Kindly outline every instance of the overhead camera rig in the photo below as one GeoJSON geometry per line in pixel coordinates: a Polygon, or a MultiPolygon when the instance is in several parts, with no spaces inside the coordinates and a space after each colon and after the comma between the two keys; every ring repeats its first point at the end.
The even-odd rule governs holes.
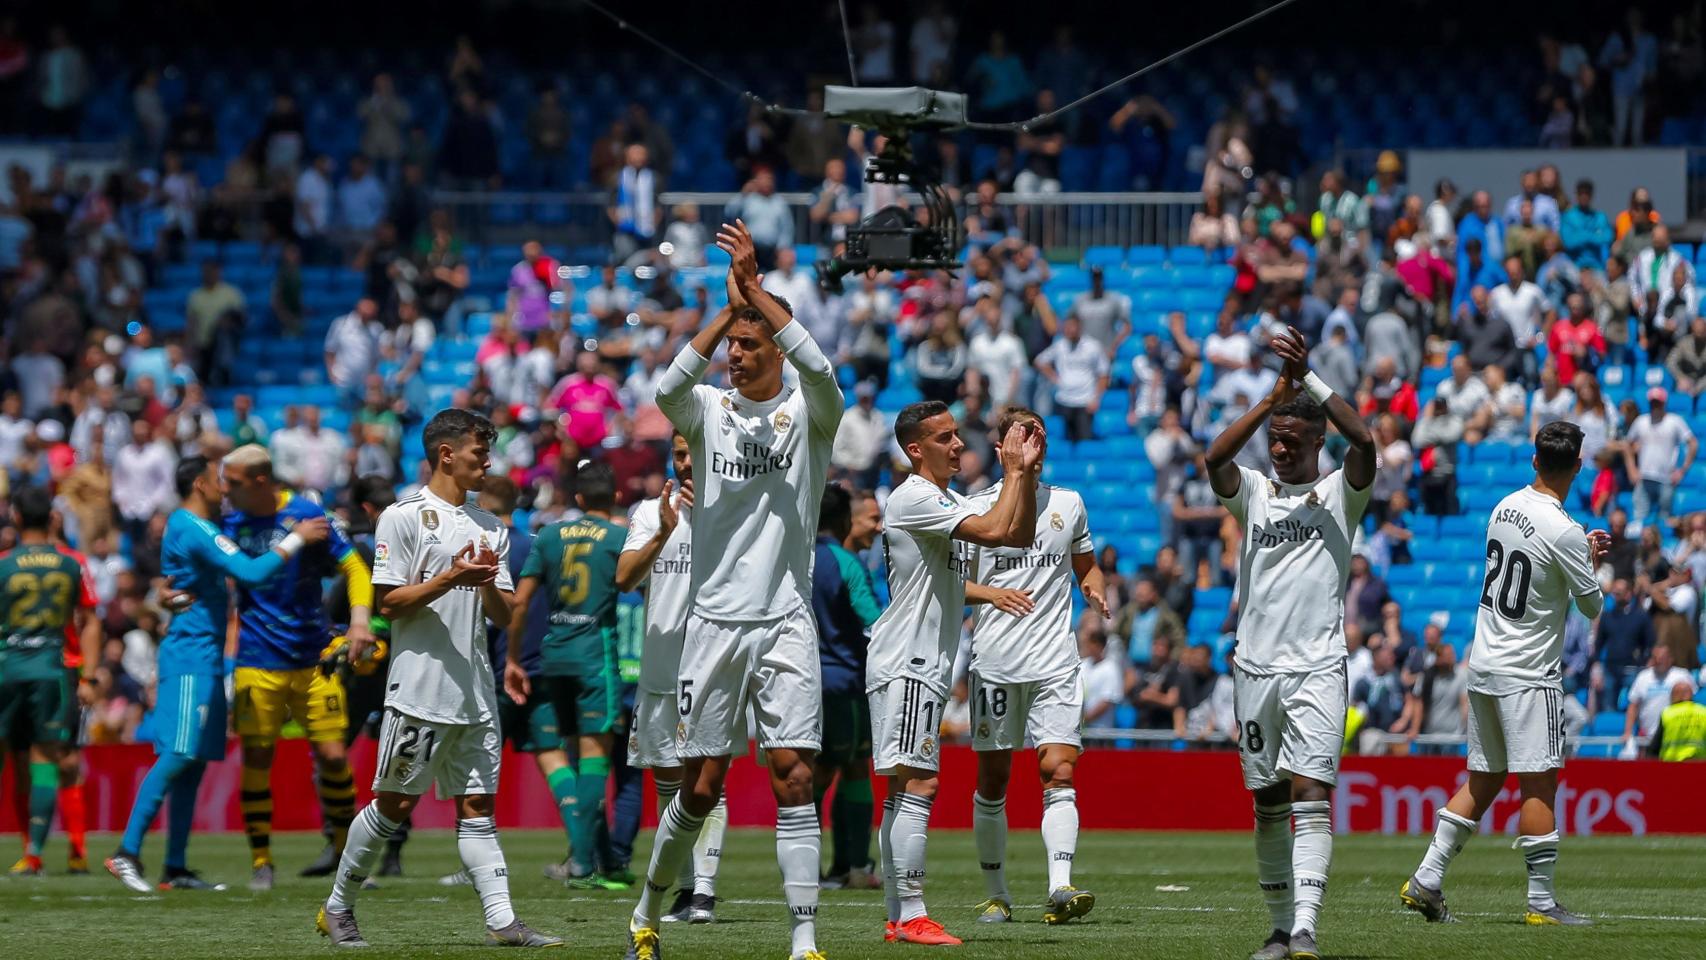
{"type": "Polygon", "coordinates": [[[905,202],[886,206],[846,230],[844,255],[816,263],[819,280],[830,292],[841,292],[843,276],[870,270],[953,270],[963,265],[956,258],[965,238],[952,198],[933,174],[918,166],[911,150],[911,134],[915,131],[953,128],[966,126],[966,95],[913,87],[853,87],[829,85],[825,89],[825,116],[882,134],[884,142],[865,165],[864,178],[867,183],[891,185],[919,193],[929,221],[922,224],[905,202]]]}

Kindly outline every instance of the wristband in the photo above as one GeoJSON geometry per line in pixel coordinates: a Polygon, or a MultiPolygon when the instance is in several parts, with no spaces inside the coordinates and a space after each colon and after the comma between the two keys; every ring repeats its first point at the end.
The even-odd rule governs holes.
{"type": "Polygon", "coordinates": [[[291,558],[305,546],[306,542],[302,536],[296,533],[292,532],[277,544],[275,548],[287,559],[291,558]]]}
{"type": "Polygon", "coordinates": [[[1315,372],[1310,371],[1303,380],[1303,387],[1306,393],[1317,403],[1324,404],[1334,395],[1334,392],[1315,372]]]}

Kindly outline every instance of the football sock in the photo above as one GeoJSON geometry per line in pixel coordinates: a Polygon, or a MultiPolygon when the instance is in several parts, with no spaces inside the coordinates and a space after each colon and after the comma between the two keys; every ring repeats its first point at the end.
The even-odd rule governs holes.
{"type": "Polygon", "coordinates": [[[597,756],[583,756],[578,765],[575,785],[574,814],[576,831],[570,836],[575,863],[585,871],[599,869],[607,864],[607,858],[600,855],[608,850],[608,827],[604,806],[609,770],[608,758],[597,756]]]}
{"type": "Polygon", "coordinates": [[[903,792],[897,799],[892,843],[895,851],[896,875],[896,892],[900,902],[900,922],[906,922],[928,914],[923,901],[928,821],[934,799],[903,792]]]}
{"type": "Polygon", "coordinates": [[[494,819],[489,816],[461,819],[457,826],[458,852],[482,903],[487,929],[497,930],[511,925],[516,919],[511,902],[505,861],[498,839],[494,819]]]}
{"type": "Polygon", "coordinates": [[[1333,841],[1331,801],[1299,801],[1292,804],[1295,824],[1292,864],[1295,892],[1296,913],[1292,933],[1315,930],[1326,889],[1333,841]]]}
{"type": "Polygon", "coordinates": [[[897,804],[896,794],[892,791],[886,796],[883,806],[883,814],[878,833],[879,859],[885,899],[886,919],[890,922],[898,922],[900,909],[896,880],[897,874],[893,845],[893,834],[897,804]]]}
{"type": "MultiPolygon", "coordinates": [[[[575,792],[576,774],[573,768],[565,765],[554,770],[547,776],[547,783],[555,801],[564,831],[572,851],[575,829],[573,821],[575,813],[575,792]]],[[[662,785],[660,781],[660,797],[662,785]]],[[[660,810],[664,807],[660,802],[660,810]]]]}
{"type": "Polygon", "coordinates": [[[170,801],[168,810],[166,854],[164,864],[167,869],[186,869],[187,847],[195,813],[197,793],[207,765],[204,761],[192,760],[172,781],[170,789],[170,801]]]}
{"type": "Polygon", "coordinates": [[[328,838],[334,849],[340,852],[344,846],[355,811],[356,793],[352,770],[347,761],[340,761],[334,764],[324,763],[317,766],[316,780],[323,821],[329,828],[328,838]]]}
{"type": "Polygon", "coordinates": [[[167,752],[158,756],[138,788],[120,845],[120,852],[136,857],[140,854],[144,838],[165,802],[173,782],[190,766],[196,762],[191,757],[167,752]]]}
{"type": "Polygon", "coordinates": [[[68,836],[71,858],[85,858],[87,854],[86,843],[87,829],[84,784],[76,783],[70,786],[59,787],[57,801],[62,824],[68,836]]]}
{"type": "Polygon", "coordinates": [[[240,792],[240,806],[254,866],[272,863],[270,844],[272,823],[273,801],[270,785],[270,769],[253,767],[244,764],[241,771],[240,792]]]}
{"type": "Polygon", "coordinates": [[[1011,897],[1006,883],[1004,865],[1008,831],[1004,797],[991,800],[974,791],[974,836],[983,878],[990,898],[1011,904],[1011,897]]]}
{"type": "MultiPolygon", "coordinates": [[[[658,801],[658,807],[660,811],[666,810],[679,792],[682,784],[678,781],[666,781],[654,778],[658,801]]],[[[677,877],[677,889],[692,889],[694,884],[694,858],[690,857],[684,859],[677,877]]]]}
{"type": "Polygon", "coordinates": [[[663,896],[667,893],[671,880],[677,876],[683,862],[690,857],[694,840],[705,820],[686,811],[679,794],[662,813],[654,841],[651,860],[639,900],[633,912],[632,923],[634,928],[647,927],[656,929],[663,896]]]}
{"type": "Polygon", "coordinates": [[[720,865],[720,858],[728,821],[726,798],[720,795],[718,801],[703,823],[693,850],[694,872],[694,892],[706,896],[715,896],[715,884],[720,865]]]}
{"type": "Polygon", "coordinates": [[[1420,865],[1416,869],[1414,876],[1418,883],[1427,888],[1438,891],[1442,886],[1445,872],[1451,862],[1477,830],[1477,826],[1474,822],[1442,808],[1438,813],[1436,831],[1420,865]]]}
{"type": "Polygon", "coordinates": [[[814,804],[778,808],[776,850],[782,878],[785,899],[790,912],[792,927],[792,955],[797,956],[816,950],[815,925],[820,889],[818,872],[821,860],[821,826],[814,804]]]}
{"type": "Polygon", "coordinates": [[[845,866],[863,868],[871,863],[870,845],[874,803],[871,782],[868,775],[849,780],[844,772],[837,789],[832,808],[833,824],[842,837],[842,855],[846,857],[845,866]]]}
{"type": "Polygon", "coordinates": [[[1072,866],[1079,834],[1079,814],[1076,804],[1076,788],[1064,787],[1045,789],[1043,799],[1044,806],[1041,824],[1041,831],[1047,858],[1049,892],[1071,885],[1072,866]]]}
{"type": "Polygon", "coordinates": [[[326,904],[328,910],[347,911],[388,841],[397,830],[398,824],[383,815],[374,802],[364,807],[354,820],[335,876],[332,892],[326,904]]]}
{"type": "Polygon", "coordinates": [[[1548,910],[1556,906],[1553,889],[1559,834],[1554,831],[1544,835],[1519,837],[1516,846],[1522,850],[1526,863],[1528,882],[1528,901],[1530,909],[1538,911],[1548,910]]]}
{"type": "Polygon", "coordinates": [[[1288,932],[1292,930],[1295,914],[1292,877],[1293,837],[1291,820],[1292,807],[1289,803],[1269,806],[1258,803],[1255,807],[1255,833],[1258,882],[1271,917],[1272,929],[1288,932]]]}
{"type": "Polygon", "coordinates": [[[53,820],[57,797],[58,773],[56,765],[51,762],[30,762],[29,767],[29,810],[27,855],[41,857],[53,820]]]}

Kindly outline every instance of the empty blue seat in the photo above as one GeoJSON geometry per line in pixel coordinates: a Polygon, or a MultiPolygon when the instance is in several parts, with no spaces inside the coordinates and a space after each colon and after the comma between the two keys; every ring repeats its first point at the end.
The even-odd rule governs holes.
{"type": "Polygon", "coordinates": [[[1127,249],[1125,262],[1133,266],[1146,265],[1158,265],[1165,262],[1167,255],[1166,248],[1159,246],[1135,246],[1127,249]]]}
{"type": "Polygon", "coordinates": [[[1084,266],[1089,267],[1118,267],[1125,262],[1126,250],[1118,246],[1090,246],[1084,253],[1084,266]]]}

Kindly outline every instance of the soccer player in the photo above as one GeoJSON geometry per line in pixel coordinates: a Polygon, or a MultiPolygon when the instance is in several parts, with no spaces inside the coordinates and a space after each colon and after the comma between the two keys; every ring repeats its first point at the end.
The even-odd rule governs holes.
{"type": "Polygon", "coordinates": [[[1211,442],[1205,456],[1212,489],[1242,528],[1239,609],[1233,679],[1244,782],[1254,795],[1258,881],[1272,918],[1272,933],[1252,960],[1317,960],[1316,927],[1325,891],[1332,844],[1331,794],[1346,725],[1344,602],[1352,541],[1370,497],[1377,457],[1372,436],[1365,422],[1310,369],[1302,335],[1290,327],[1270,343],[1285,367],[1272,390],[1211,442]],[[1233,461],[1265,423],[1274,479],[1233,461]],[[1350,443],[1342,470],[1321,473],[1320,459],[1328,419],[1350,443]]]}
{"type": "MultiPolygon", "coordinates": [[[[371,641],[369,618],[372,590],[369,569],[336,524],[324,543],[291,558],[282,574],[254,587],[239,584],[234,614],[238,625],[238,646],[233,688],[236,731],[242,742],[241,808],[251,851],[251,891],[272,890],[275,872],[270,847],[272,815],[271,772],[276,738],[289,716],[305,728],[315,761],[315,777],[324,821],[332,826],[332,846],[340,855],[355,808],[354,778],[346,757],[347,697],[339,674],[318,667],[333,634],[325,609],[321,580],[340,571],[346,576],[350,615],[347,635],[352,647],[371,641]]],[[[222,462],[227,497],[234,511],[224,518],[224,532],[249,556],[261,556],[284,538],[297,522],[328,516],[320,504],[281,488],[275,480],[270,455],[265,448],[253,443],[232,451],[222,462]]],[[[335,869],[337,860],[323,857],[302,870],[304,876],[323,876],[335,869]]]]}
{"type": "MultiPolygon", "coordinates": [[[[513,583],[502,559],[508,549],[506,529],[491,513],[467,504],[468,495],[483,488],[496,430],[487,419],[461,409],[446,409],[426,423],[422,437],[431,471],[426,487],[383,511],[376,534],[374,576],[376,609],[392,624],[392,651],[373,800],[355,817],[329,897],[316,916],[316,929],[339,947],[366,946],[353,913],[353,902],[390,835],[436,782],[440,797],[455,799],[458,851],[482,903],[488,945],[555,947],[563,940],[535,932],[516,917],[510,900],[506,866],[492,815],[501,759],[496,686],[487,648],[486,621],[508,624],[513,583]]],[[[371,638],[351,639],[350,657],[360,660],[371,638]]]]}
{"type": "Polygon", "coordinates": [[[988,510],[982,512],[948,485],[959,470],[964,444],[946,404],[927,400],[904,408],[895,419],[895,435],[914,470],[889,496],[883,518],[883,537],[892,601],[873,626],[868,656],[867,681],[876,772],[889,778],[879,839],[888,919],[885,939],[927,945],[959,945],[961,941],[928,916],[923,898],[927,822],[938,787],[939,746],[937,737],[950,687],[965,603],[995,602],[1018,615],[1030,612],[1030,599],[1020,591],[996,591],[965,581],[970,567],[966,544],[979,547],[1023,547],[1035,536],[1037,479],[1043,451],[1043,433],[1029,420],[1007,433],[998,449],[1006,483],[988,510]]]}
{"type": "Polygon", "coordinates": [[[659,381],[658,406],[689,443],[695,472],[690,598],[676,695],[685,786],[662,815],[644,888],[630,923],[629,958],[655,960],[659,953],[657,929],[664,896],[718,800],[737,740],[744,748],[749,707],[754,716],[778,805],[776,849],[792,926],[792,960],[822,960],[816,944],[820,826],[812,800],[812,760],[820,744],[821,687],[816,632],[809,606],[811,556],[821,493],[844,402],[832,365],[786,305],[761,288],[752,239],[743,222],[721,228],[717,245],[730,254],[729,303],[678,355],[659,381]],[[719,345],[726,342],[730,390],[700,384],[719,345]],[[784,387],[782,359],[799,371],[799,389],[784,387]]]}
{"type": "MultiPolygon", "coordinates": [[[[874,523],[861,524],[859,539],[854,541],[853,495],[840,485],[829,484],[823,494],[814,562],[812,606],[820,638],[820,659],[823,682],[823,746],[814,771],[815,802],[820,810],[831,787],[836,787],[831,809],[832,856],[829,871],[821,886],[827,889],[874,889],[881,886],[880,874],[869,857],[874,800],[871,783],[871,726],[865,683],[870,628],[881,614],[870,575],[853,551],[869,548],[881,530],[880,518],[874,523]]],[[[860,503],[874,509],[875,501],[867,495],[860,503]]]]}
{"type": "Polygon", "coordinates": [[[1468,780],[1438,814],[1437,829],[1423,860],[1401,891],[1401,902],[1433,922],[1452,921],[1441,887],[1448,865],[1476,831],[1480,819],[1499,796],[1509,773],[1515,773],[1521,796],[1517,844],[1525,858],[1528,878],[1525,922],[1531,925],[1588,925],[1592,922],[1565,909],[1555,899],[1553,882],[1559,841],[1554,806],[1564,754],[1563,666],[1565,623],[1572,604],[1589,620],[1599,616],[1604,600],[1594,571],[1611,546],[1610,534],[1597,530],[1587,534],[1562,506],[1581,467],[1582,430],[1572,422],[1558,421],[1541,428],[1535,439],[1534,482],[1502,499],[1491,514],[1486,541],[1486,571],[1480,590],[1475,634],[1469,658],[1469,733],[1468,780]]]}
{"type": "Polygon", "coordinates": [[[576,475],[575,499],[583,514],[580,518],[547,526],[535,538],[517,581],[503,684],[512,702],[525,705],[533,695],[524,656],[528,611],[538,591],[549,604],[548,626],[539,646],[544,689],[559,723],[578,734],[578,761],[570,793],[560,775],[552,791],[564,790],[559,808],[573,807],[569,821],[571,865],[564,882],[572,889],[628,889],[633,879],[616,873],[605,809],[611,751],[624,717],[620,704],[620,679],[616,664],[617,563],[626,531],[610,520],[615,498],[614,473],[606,463],[588,463],[576,475]]]}
{"type": "MultiPolygon", "coordinates": [[[[1083,499],[1070,489],[1038,483],[1035,495],[1037,523],[1033,540],[1017,547],[979,548],[973,554],[970,576],[979,584],[1024,591],[1038,607],[1033,615],[1019,619],[988,605],[979,608],[972,634],[969,694],[972,713],[973,745],[978,761],[978,787],[974,797],[974,834],[989,899],[979,906],[979,922],[1005,922],[1012,917],[1004,866],[1007,837],[1005,802],[1015,752],[1029,740],[1036,747],[1043,790],[1042,834],[1047,862],[1048,883],[1044,923],[1057,924],[1086,915],[1094,907],[1094,895],[1073,887],[1071,873],[1079,833],[1074,772],[1082,747],[1083,687],[1071,595],[1075,581],[1089,603],[1103,618],[1109,616],[1083,499]]],[[[997,421],[998,438],[1022,424],[1041,432],[1042,421],[1033,411],[1011,406],[997,421]]],[[[1009,483],[1004,479],[971,499],[973,510],[989,511],[1009,483]]]]}
{"type": "MultiPolygon", "coordinates": [[[[15,875],[40,875],[43,871],[41,856],[57,804],[60,777],[58,765],[66,746],[77,733],[66,722],[76,716],[76,699],[65,664],[66,627],[74,624],[86,649],[98,649],[100,624],[92,612],[97,603],[92,584],[78,560],[54,544],[51,535],[52,495],[41,487],[25,487],[12,494],[12,518],[18,530],[18,546],[0,556],[0,628],[4,643],[0,648],[0,742],[27,745],[29,795],[26,851],[23,860],[11,871],[15,875]]],[[[14,774],[23,780],[23,769],[14,774]]]]}
{"type": "Polygon", "coordinates": [[[175,590],[184,592],[188,605],[174,613],[158,652],[158,677],[155,709],[157,759],[138,789],[119,849],[104,862],[107,870],[134,892],[150,892],[139,857],[145,835],[170,796],[163,889],[224,889],[199,879],[186,865],[187,846],[199,785],[208,762],[224,759],[226,739],[225,646],[229,596],[227,577],[252,588],[266,582],[303,549],[325,541],[330,531],[326,518],[307,518],[261,556],[251,558],[217,528],[223,499],[220,467],[201,455],[181,460],[174,479],[182,505],[169,516],[161,548],[161,570],[175,590]]]}
{"type": "MultiPolygon", "coordinates": [[[[644,632],[638,688],[628,754],[632,767],[652,770],[660,814],[680,792],[684,770],[675,744],[679,718],[676,691],[689,600],[692,542],[693,462],[687,439],[677,431],[671,439],[675,481],[667,481],[660,497],[642,502],[634,509],[618,563],[617,584],[621,592],[645,588],[644,632]]],[[[683,858],[678,877],[676,900],[663,920],[708,923],[715,921],[715,884],[727,820],[726,804],[722,797],[704,821],[691,858],[683,858]]]]}

